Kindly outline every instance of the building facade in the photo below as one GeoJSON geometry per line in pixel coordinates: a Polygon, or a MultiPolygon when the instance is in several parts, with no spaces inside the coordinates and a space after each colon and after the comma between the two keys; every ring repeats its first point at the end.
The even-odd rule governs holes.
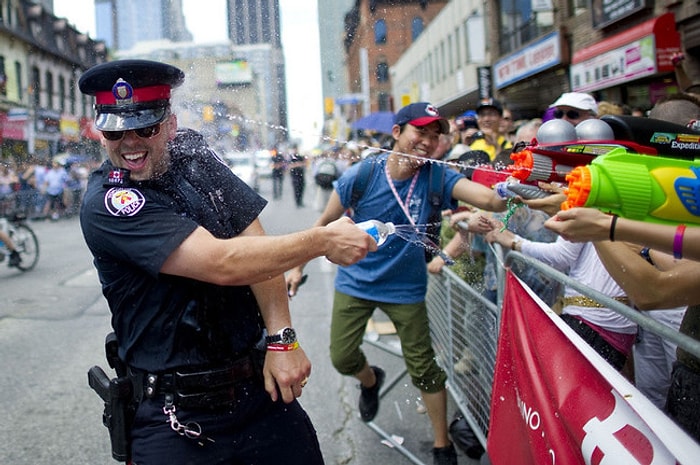
{"type": "Polygon", "coordinates": [[[56,17],[41,5],[25,0],[0,0],[0,122],[3,159],[25,159],[29,157],[48,158],[70,146],[82,151],[90,150],[90,144],[83,148],[80,144],[97,136],[92,130],[92,102],[78,91],[77,82],[81,72],[92,66],[107,60],[105,43],[93,40],[70,25],[65,19],[56,17]]]}
{"type": "Polygon", "coordinates": [[[564,0],[525,2],[514,0],[490,0],[482,4],[453,0],[427,27],[425,32],[402,56],[391,69],[394,98],[406,101],[429,100],[437,104],[445,115],[454,116],[475,107],[479,99],[488,96],[498,97],[520,118],[539,117],[562,92],[577,91],[590,93],[597,99],[648,110],[659,97],[680,90],[676,81],[671,56],[680,51],[685,52],[687,73],[700,85],[700,36],[692,26],[700,18],[697,5],[684,1],[671,3],[648,0],[622,0],[615,2],[564,0]],[[483,24],[476,20],[483,15],[483,24]],[[483,39],[483,49],[477,45],[483,39]]]}
{"type": "Polygon", "coordinates": [[[175,42],[187,42],[192,40],[192,34],[186,29],[181,0],[95,0],[96,34],[97,38],[104,41],[110,50],[128,50],[140,42],[166,39],[175,42]]]}
{"type": "Polygon", "coordinates": [[[426,27],[448,2],[439,0],[434,1],[422,0],[411,1],[377,0],[357,0],[345,19],[345,31],[344,44],[346,49],[349,86],[349,93],[361,96],[363,105],[358,116],[377,111],[393,111],[402,105],[393,99],[390,69],[410,46],[420,37],[426,27]]]}
{"type": "Polygon", "coordinates": [[[281,38],[279,0],[227,0],[227,6],[229,30],[229,39],[236,46],[250,46],[269,45],[269,51],[267,63],[260,63],[259,72],[263,73],[265,94],[263,99],[266,111],[270,115],[266,120],[268,124],[267,131],[271,138],[275,133],[277,140],[275,144],[286,141],[289,135],[274,130],[273,126],[278,127],[288,128],[288,118],[285,63],[281,38]]]}

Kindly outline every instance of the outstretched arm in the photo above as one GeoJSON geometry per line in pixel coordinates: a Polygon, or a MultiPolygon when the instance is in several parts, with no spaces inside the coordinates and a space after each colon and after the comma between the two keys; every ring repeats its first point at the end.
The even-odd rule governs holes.
{"type": "Polygon", "coordinates": [[[683,233],[675,226],[637,221],[619,217],[613,224],[613,217],[593,208],[574,208],[569,210],[561,211],[545,222],[545,226],[549,229],[556,232],[569,241],[576,242],[596,241],[610,239],[612,230],[612,236],[615,240],[632,242],[669,253],[674,253],[674,246],[683,257],[694,260],[700,260],[700,227],[696,226],[687,227],[683,233]]]}
{"type": "Polygon", "coordinates": [[[198,227],[168,258],[160,270],[164,273],[181,276],[221,285],[248,285],[268,280],[283,274],[287,270],[319,256],[325,256],[333,262],[342,265],[349,265],[362,259],[369,251],[376,250],[376,244],[371,237],[356,227],[350,218],[342,218],[323,227],[316,227],[300,232],[279,236],[269,236],[251,235],[256,231],[263,231],[256,219],[242,235],[229,239],[217,239],[203,227],[198,227]]]}
{"type": "Polygon", "coordinates": [[[700,295],[697,291],[700,280],[700,262],[688,260],[675,260],[671,257],[660,252],[652,251],[651,257],[655,263],[660,263],[661,270],[646,261],[639,253],[640,247],[624,243],[605,241],[599,241],[594,244],[600,258],[605,267],[618,284],[637,307],[643,310],[663,309],[700,303],[700,295]]]}

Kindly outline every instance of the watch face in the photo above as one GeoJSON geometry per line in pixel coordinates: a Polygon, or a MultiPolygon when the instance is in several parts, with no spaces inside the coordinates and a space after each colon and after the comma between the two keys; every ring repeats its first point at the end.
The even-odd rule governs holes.
{"type": "Polygon", "coordinates": [[[287,344],[291,344],[297,341],[295,329],[290,328],[284,328],[282,331],[281,337],[282,343],[287,344]]]}

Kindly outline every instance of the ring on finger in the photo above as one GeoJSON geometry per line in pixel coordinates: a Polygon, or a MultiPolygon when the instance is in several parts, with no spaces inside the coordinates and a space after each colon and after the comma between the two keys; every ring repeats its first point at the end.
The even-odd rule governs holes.
{"type": "Polygon", "coordinates": [[[307,377],[305,377],[300,383],[300,387],[302,388],[306,387],[305,386],[308,382],[309,378],[307,377]]]}

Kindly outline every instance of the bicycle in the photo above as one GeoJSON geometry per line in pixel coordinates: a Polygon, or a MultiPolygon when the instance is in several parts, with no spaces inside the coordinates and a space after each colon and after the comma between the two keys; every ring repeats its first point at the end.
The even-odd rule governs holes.
{"type": "MultiPolygon", "coordinates": [[[[14,214],[7,217],[0,217],[0,229],[10,237],[15,247],[15,250],[20,254],[21,262],[15,267],[24,272],[29,271],[35,267],[39,258],[39,244],[36,235],[30,226],[26,222],[26,216],[19,214],[14,214]]],[[[11,253],[6,244],[2,243],[0,246],[0,263],[9,257],[11,253]]]]}

